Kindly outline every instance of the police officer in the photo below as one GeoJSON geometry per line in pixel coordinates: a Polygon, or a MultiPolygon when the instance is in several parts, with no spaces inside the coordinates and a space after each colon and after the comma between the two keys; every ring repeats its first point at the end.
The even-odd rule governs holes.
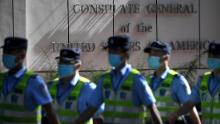
{"type": "Polygon", "coordinates": [[[170,114],[170,123],[173,124],[178,116],[188,113],[194,106],[200,103],[201,105],[202,113],[201,117],[202,119],[202,123],[207,124],[219,124],[220,122],[220,107],[219,109],[220,101],[219,103],[220,95],[220,44],[218,43],[210,43],[209,46],[208,53],[208,57],[207,61],[210,72],[207,72],[200,76],[197,83],[193,89],[192,93],[189,100],[180,108],[179,108],[177,112],[170,114]]]}
{"type": "Polygon", "coordinates": [[[108,39],[108,43],[106,48],[108,51],[108,60],[113,69],[107,72],[98,80],[98,84],[96,89],[89,102],[90,108],[88,108],[86,112],[81,115],[75,122],[77,124],[81,123],[94,113],[101,104],[105,102],[104,121],[105,124],[143,124],[146,116],[145,105],[150,112],[153,122],[157,124],[161,124],[162,122],[160,115],[155,104],[155,99],[150,88],[149,87],[144,77],[140,75],[140,72],[132,67],[129,63],[128,65],[130,42],[130,37],[123,35],[118,36],[113,36],[108,39]]]}
{"type": "MultiPolygon", "coordinates": [[[[58,59],[58,72],[59,78],[56,79],[52,81],[48,84],[49,90],[54,99],[55,105],[61,121],[61,123],[73,123],[74,119],[75,118],[81,113],[87,109],[90,96],[95,88],[97,86],[88,79],[80,75],[79,73],[81,65],[80,54],[80,49],[78,48],[65,48],[67,49],[62,49],[60,52],[60,56],[55,59],[58,59]]],[[[91,117],[86,123],[87,124],[93,124],[93,121],[91,117]]]]}
{"type": "MultiPolygon", "coordinates": [[[[191,92],[190,87],[186,79],[181,75],[177,72],[169,68],[169,62],[171,51],[171,47],[168,43],[160,41],[156,41],[151,43],[149,47],[148,45],[144,50],[144,52],[149,54],[148,58],[147,59],[148,65],[150,69],[154,69],[156,71],[151,75],[147,75],[147,80],[150,84],[150,86],[157,100],[157,105],[165,122],[168,123],[168,117],[167,119],[168,112],[171,112],[176,110],[180,105],[185,103],[188,99],[189,96],[191,92]]],[[[191,113],[194,123],[200,123],[196,108],[191,113]]],[[[182,119],[183,120],[179,120],[175,123],[179,124],[184,123],[190,123],[182,119]]]]}
{"type": "Polygon", "coordinates": [[[28,45],[27,40],[28,39],[16,37],[10,37],[6,38],[2,47],[3,49],[3,57],[2,55],[3,64],[8,71],[0,74],[0,92],[1,90],[0,99],[0,124],[41,124],[41,108],[47,113],[50,123],[54,124],[58,124],[59,120],[53,110],[52,105],[52,99],[49,93],[46,85],[44,81],[40,76],[29,70],[23,65],[26,55],[28,45]]]}

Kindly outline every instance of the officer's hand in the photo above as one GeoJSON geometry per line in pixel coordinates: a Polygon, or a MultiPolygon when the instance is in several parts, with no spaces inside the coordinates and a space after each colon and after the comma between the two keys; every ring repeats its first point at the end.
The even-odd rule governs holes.
{"type": "Polygon", "coordinates": [[[176,120],[178,117],[176,113],[170,113],[168,117],[169,123],[170,124],[175,124],[176,120]]]}

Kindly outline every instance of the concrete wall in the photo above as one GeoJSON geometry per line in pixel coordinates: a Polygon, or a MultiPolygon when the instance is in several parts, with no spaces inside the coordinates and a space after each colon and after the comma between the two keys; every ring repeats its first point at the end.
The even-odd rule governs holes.
{"type": "MultiPolygon", "coordinates": [[[[14,36],[26,37],[26,1],[24,0],[14,0],[14,15],[13,17],[12,10],[12,0],[0,0],[0,45],[2,46],[4,38],[9,36],[13,36],[14,33],[14,36]],[[14,16],[14,29],[13,26],[13,18],[14,16]]],[[[2,68],[2,62],[1,64],[1,70],[2,68]]],[[[2,52],[1,50],[0,53],[2,52]]],[[[1,61],[1,57],[0,59],[1,61]]]]}
{"type": "MultiPolygon", "coordinates": [[[[206,55],[199,56],[207,47],[208,43],[213,41],[220,42],[220,24],[219,26],[220,19],[219,10],[220,0],[165,0],[158,0],[158,4],[168,5],[167,4],[193,5],[193,13],[189,14],[177,14],[167,13],[158,15],[157,22],[155,13],[153,14],[146,13],[146,6],[150,4],[155,4],[155,0],[115,0],[116,10],[114,18],[114,34],[126,34],[131,36],[134,43],[130,58],[130,62],[135,67],[141,69],[147,69],[146,64],[146,59],[147,55],[142,52],[145,46],[150,42],[158,39],[171,42],[174,47],[171,60],[171,68],[183,68],[187,69],[194,60],[198,61],[192,66],[196,69],[206,68],[206,55]],[[144,32],[137,31],[137,24],[141,24],[150,30],[144,32]],[[124,11],[120,7],[123,5],[127,7],[124,11]],[[129,11],[129,5],[133,5],[131,11],[129,11]],[[199,44],[203,44],[201,48],[199,48],[199,44]]],[[[15,36],[27,37],[29,40],[29,49],[27,61],[27,66],[35,70],[52,70],[56,69],[56,62],[54,59],[59,53],[60,49],[67,46],[68,42],[67,9],[67,0],[14,0],[14,28],[15,36]]],[[[107,0],[69,0],[69,15],[70,23],[69,27],[70,31],[70,47],[81,47],[83,51],[82,55],[83,65],[83,70],[96,70],[109,68],[107,61],[106,52],[102,50],[103,43],[107,41],[107,38],[113,34],[113,17],[111,5],[113,1],[107,0]],[[77,12],[81,6],[85,6],[88,5],[106,5],[108,10],[106,13],[96,13],[77,12]]],[[[5,37],[13,34],[12,19],[12,5],[11,0],[0,0],[0,40],[2,45],[3,40],[5,37]]],[[[92,10],[91,6],[89,10],[92,10]]]]}

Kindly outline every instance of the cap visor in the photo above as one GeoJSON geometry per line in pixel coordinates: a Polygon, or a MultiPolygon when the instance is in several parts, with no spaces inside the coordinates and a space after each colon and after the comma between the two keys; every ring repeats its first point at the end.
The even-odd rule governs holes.
{"type": "Polygon", "coordinates": [[[106,46],[103,46],[102,49],[104,50],[106,50],[110,47],[106,46]]]}
{"type": "Polygon", "coordinates": [[[201,53],[209,53],[209,50],[206,50],[201,53]]]}
{"type": "Polygon", "coordinates": [[[61,59],[69,61],[75,61],[75,59],[73,59],[62,57],[59,56],[54,58],[57,60],[57,59],[61,59]]]}
{"type": "Polygon", "coordinates": [[[149,53],[151,49],[152,48],[148,47],[144,49],[145,54],[146,53],[149,53]]]}
{"type": "Polygon", "coordinates": [[[58,56],[54,58],[56,59],[56,60],[61,58],[59,57],[61,56],[58,56]]]}

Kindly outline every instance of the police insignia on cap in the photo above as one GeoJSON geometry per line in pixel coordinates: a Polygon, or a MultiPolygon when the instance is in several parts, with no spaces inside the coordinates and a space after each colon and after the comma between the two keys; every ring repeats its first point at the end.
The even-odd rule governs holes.
{"type": "Polygon", "coordinates": [[[215,49],[216,46],[214,44],[210,47],[213,49],[215,49]]]}
{"type": "Polygon", "coordinates": [[[63,55],[67,55],[67,52],[65,51],[63,51],[63,55]]]}
{"type": "Polygon", "coordinates": [[[6,42],[7,44],[10,43],[10,40],[7,40],[6,42]]]}
{"type": "Polygon", "coordinates": [[[110,40],[110,42],[108,43],[113,44],[114,42],[114,40],[110,40]]]}

